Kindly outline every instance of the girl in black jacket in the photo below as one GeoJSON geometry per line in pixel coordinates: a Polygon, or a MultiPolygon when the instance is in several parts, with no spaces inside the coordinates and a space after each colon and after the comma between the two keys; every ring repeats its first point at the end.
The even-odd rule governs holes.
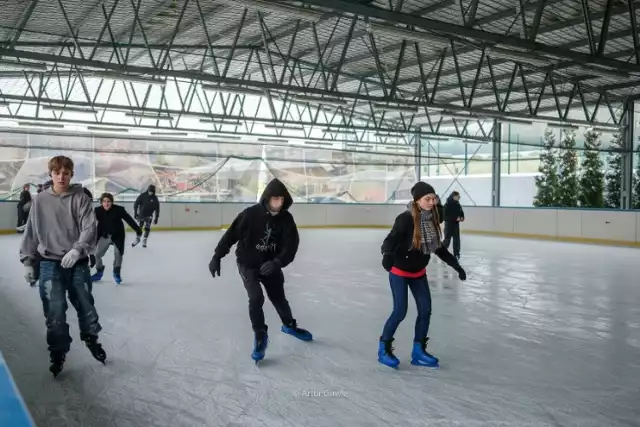
{"type": "Polygon", "coordinates": [[[437,358],[426,352],[431,311],[431,297],[426,275],[426,269],[431,253],[435,254],[458,272],[460,280],[466,280],[466,274],[454,256],[442,246],[439,211],[437,204],[437,197],[432,186],[424,182],[418,182],[411,190],[413,200],[408,210],[398,215],[392,229],[382,244],[383,266],[389,273],[389,279],[393,297],[393,311],[384,326],[378,349],[378,361],[384,365],[395,368],[399,365],[399,361],[393,353],[392,343],[395,332],[407,313],[408,297],[408,289],[410,289],[416,302],[418,313],[416,322],[411,364],[436,368],[440,365],[437,358]]]}

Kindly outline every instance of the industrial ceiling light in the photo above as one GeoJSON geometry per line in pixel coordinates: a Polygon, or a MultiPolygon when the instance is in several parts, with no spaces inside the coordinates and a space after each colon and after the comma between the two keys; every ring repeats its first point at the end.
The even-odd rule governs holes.
{"type": "Polygon", "coordinates": [[[128,117],[138,118],[151,119],[165,121],[173,121],[174,119],[175,118],[169,115],[158,115],[157,113],[133,112],[128,112],[124,115],[128,117]]]}
{"type": "Polygon", "coordinates": [[[5,67],[9,68],[13,70],[28,71],[39,71],[44,72],[48,71],[47,63],[41,63],[23,62],[14,60],[6,59],[2,59],[0,62],[0,67],[5,67]]]}
{"type": "Polygon", "coordinates": [[[579,127],[580,126],[569,123],[554,122],[551,122],[547,123],[547,126],[551,128],[566,129],[579,129],[579,127]]]}
{"type": "MultiPolygon", "coordinates": [[[[292,99],[296,101],[307,102],[314,102],[319,104],[336,105],[340,106],[348,104],[349,101],[345,99],[334,97],[322,97],[306,95],[294,94],[290,94],[288,99],[292,99]]],[[[284,100],[284,96],[282,93],[279,98],[284,100]]]]}
{"type": "Polygon", "coordinates": [[[240,136],[224,134],[225,133],[219,133],[215,134],[207,134],[207,138],[223,138],[228,139],[239,140],[243,139],[240,136]]]}
{"type": "Polygon", "coordinates": [[[87,130],[94,131],[98,131],[117,132],[129,132],[128,128],[111,127],[103,126],[87,126],[87,130]]]}
{"type": "Polygon", "coordinates": [[[367,31],[375,33],[398,37],[405,40],[412,41],[420,43],[425,42],[430,47],[438,49],[450,46],[450,41],[446,38],[433,35],[429,33],[406,29],[387,24],[373,23],[367,24],[367,31]]]}
{"type": "Polygon", "coordinates": [[[69,112],[85,114],[90,114],[94,115],[98,113],[96,110],[90,107],[65,106],[43,106],[41,107],[43,111],[52,111],[64,113],[65,112],[69,112]]]}
{"type": "Polygon", "coordinates": [[[346,128],[334,129],[328,128],[326,128],[321,131],[326,134],[327,133],[346,134],[354,134],[355,132],[355,130],[346,128]]]}
{"type": "Polygon", "coordinates": [[[490,141],[485,139],[481,140],[475,139],[464,139],[461,141],[465,144],[479,144],[486,145],[490,143],[490,141]]]}
{"type": "Polygon", "coordinates": [[[205,118],[198,120],[202,123],[216,124],[219,125],[234,126],[236,127],[241,126],[241,122],[237,120],[226,120],[222,118],[211,118],[203,119],[205,118]]]}
{"type": "Polygon", "coordinates": [[[265,91],[255,89],[240,87],[221,86],[203,83],[201,86],[203,90],[218,92],[228,93],[229,94],[246,95],[263,96],[265,91]]]}
{"type": "Polygon", "coordinates": [[[166,80],[152,77],[148,77],[133,75],[104,71],[88,71],[84,73],[87,77],[88,76],[121,81],[162,86],[166,86],[166,80]]]}
{"type": "Polygon", "coordinates": [[[334,145],[334,143],[327,142],[313,141],[308,140],[303,142],[306,145],[313,145],[326,146],[333,147],[334,145]]]}
{"type": "Polygon", "coordinates": [[[23,121],[19,121],[17,125],[24,127],[34,127],[55,128],[64,128],[64,124],[58,123],[48,123],[44,121],[40,122],[23,121]]]}
{"type": "Polygon", "coordinates": [[[188,133],[186,132],[179,132],[165,131],[161,131],[159,132],[150,132],[150,135],[157,136],[188,136],[188,133]]]}
{"type": "Polygon", "coordinates": [[[559,60],[540,56],[534,53],[526,51],[519,51],[493,46],[488,46],[484,49],[486,54],[492,57],[508,60],[516,62],[533,63],[537,62],[543,65],[551,65],[559,62],[559,60]]]}
{"type": "Polygon", "coordinates": [[[287,130],[304,131],[304,127],[301,125],[285,125],[269,124],[265,124],[264,127],[269,129],[282,130],[287,130]]]}
{"type": "Polygon", "coordinates": [[[399,112],[418,112],[418,106],[405,105],[399,104],[374,103],[374,108],[377,110],[398,111],[399,112]]]}

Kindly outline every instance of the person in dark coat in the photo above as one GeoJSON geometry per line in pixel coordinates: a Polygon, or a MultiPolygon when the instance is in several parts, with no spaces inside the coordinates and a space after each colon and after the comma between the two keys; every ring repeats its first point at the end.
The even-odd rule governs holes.
{"type": "Polygon", "coordinates": [[[18,233],[23,233],[26,225],[31,204],[32,198],[30,191],[30,184],[25,184],[21,193],[20,192],[19,200],[17,206],[17,213],[18,217],[17,222],[16,229],[18,233]]]}
{"type": "Polygon", "coordinates": [[[125,229],[122,221],[127,223],[136,233],[137,237],[132,246],[135,246],[139,242],[142,235],[142,230],[136,222],[129,214],[123,206],[114,204],[113,194],[105,193],[101,195],[100,201],[101,205],[95,208],[95,213],[98,225],[98,242],[94,256],[95,260],[95,267],[97,271],[92,277],[92,281],[97,281],[101,280],[105,269],[102,259],[108,250],[110,246],[114,245],[114,254],[113,275],[114,281],[118,284],[122,283],[121,270],[125,245],[125,229]]]}
{"type": "Polygon", "coordinates": [[[444,223],[445,225],[443,245],[448,249],[452,239],[453,241],[453,253],[456,258],[460,258],[461,243],[460,240],[460,222],[464,222],[465,218],[463,209],[459,201],[460,199],[460,193],[454,190],[448,198],[444,208],[444,223]]]}

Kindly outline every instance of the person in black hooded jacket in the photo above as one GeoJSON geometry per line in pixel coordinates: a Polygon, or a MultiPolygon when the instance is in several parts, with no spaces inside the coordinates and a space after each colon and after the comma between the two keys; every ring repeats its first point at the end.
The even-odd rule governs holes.
{"type": "Polygon", "coordinates": [[[448,198],[444,208],[445,237],[443,243],[447,249],[453,239],[453,253],[456,258],[460,258],[461,241],[460,240],[460,222],[463,222],[465,218],[464,211],[459,201],[460,199],[460,193],[454,190],[448,198]]]}
{"type": "Polygon", "coordinates": [[[20,193],[19,200],[17,207],[17,211],[18,217],[16,229],[18,233],[22,233],[25,229],[32,200],[32,197],[30,191],[30,184],[25,184],[23,187],[23,191],[20,193]]]}
{"type": "Polygon", "coordinates": [[[156,194],[156,186],[152,184],[148,186],[147,191],[140,194],[134,203],[134,216],[139,223],[140,228],[144,227],[143,247],[147,248],[147,242],[151,229],[152,217],[155,226],[158,222],[160,211],[160,204],[156,194]]]}
{"type": "Polygon", "coordinates": [[[132,246],[137,245],[142,235],[142,229],[129,214],[124,207],[114,203],[113,195],[109,193],[102,193],[100,200],[101,205],[95,208],[95,214],[98,226],[98,241],[95,253],[95,265],[97,272],[91,277],[92,281],[101,281],[105,268],[102,259],[112,244],[114,247],[114,254],[113,275],[114,281],[118,284],[122,283],[121,270],[125,244],[125,229],[122,221],[127,223],[136,233],[137,237],[132,246]]]}
{"type": "Polygon", "coordinates": [[[229,253],[233,245],[237,243],[236,255],[238,269],[249,298],[249,314],[255,336],[253,358],[256,362],[263,359],[268,342],[267,328],[263,311],[264,297],[261,285],[263,285],[282,322],[282,331],[304,341],[312,340],[311,332],[298,327],[285,295],[283,269],[294,260],[299,246],[299,235],[295,221],[289,210],[294,201],[283,183],[277,179],[273,179],[266,187],[258,203],[242,211],[234,220],[219,242],[209,265],[209,269],[213,277],[220,276],[221,266],[221,259],[229,253]]]}
{"type": "Polygon", "coordinates": [[[442,237],[438,212],[437,197],[432,186],[424,182],[418,182],[411,190],[413,200],[406,211],[398,215],[392,228],[381,246],[383,268],[389,272],[389,278],[393,299],[393,310],[385,324],[380,338],[378,350],[378,361],[387,366],[395,368],[399,365],[399,360],[393,353],[392,343],[396,330],[406,315],[408,306],[408,291],[411,290],[417,305],[418,315],[416,321],[411,363],[418,366],[439,367],[438,359],[426,351],[431,312],[431,296],[426,275],[426,267],[429,263],[431,254],[435,254],[451,267],[457,271],[461,280],[466,280],[466,273],[455,258],[442,244],[442,237]]]}

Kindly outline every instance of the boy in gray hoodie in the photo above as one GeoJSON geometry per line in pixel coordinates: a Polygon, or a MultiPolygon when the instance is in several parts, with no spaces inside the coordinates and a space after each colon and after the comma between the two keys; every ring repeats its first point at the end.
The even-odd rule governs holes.
{"type": "Polygon", "coordinates": [[[31,283],[36,276],[35,268],[39,265],[39,285],[46,313],[47,339],[51,363],[50,370],[55,377],[61,372],[72,341],[66,319],[67,303],[67,291],[77,311],[81,338],[96,359],[104,364],[107,355],[98,340],[98,334],[101,328],[90,289],[90,277],[89,256],[94,252],[97,239],[97,222],[91,200],[80,185],[70,185],[74,169],[73,160],[64,156],[56,156],[49,161],[48,168],[53,184],[34,198],[20,249],[20,259],[25,269],[25,279],[31,283]]]}

